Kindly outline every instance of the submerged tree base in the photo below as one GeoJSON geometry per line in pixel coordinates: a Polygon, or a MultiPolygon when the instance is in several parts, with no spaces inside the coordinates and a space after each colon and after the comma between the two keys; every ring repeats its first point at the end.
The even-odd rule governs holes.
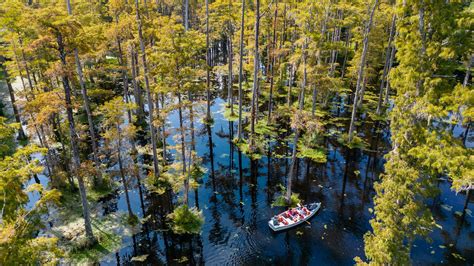
{"type": "Polygon", "coordinates": [[[338,142],[343,145],[349,148],[350,149],[363,149],[367,147],[368,145],[364,140],[356,135],[354,131],[354,135],[351,141],[349,141],[349,137],[347,133],[341,134],[342,135],[338,138],[338,142]]]}
{"type": "MultiPolygon", "coordinates": [[[[61,199],[61,204],[59,208],[51,211],[50,214],[51,228],[41,234],[55,236],[58,240],[58,247],[63,250],[65,263],[78,264],[91,264],[100,261],[103,257],[108,255],[119,249],[122,244],[122,236],[131,234],[129,217],[126,213],[111,214],[104,216],[92,212],[92,225],[93,231],[96,241],[90,241],[85,235],[84,223],[81,208],[76,205],[79,200],[79,193],[72,193],[64,190],[61,199]]],[[[114,192],[111,188],[101,188],[97,190],[90,189],[88,195],[89,202],[96,203],[91,206],[91,210],[97,209],[96,205],[99,200],[114,192]]],[[[138,217],[135,223],[137,225],[138,217]]]]}
{"type": "Polygon", "coordinates": [[[200,212],[197,208],[190,208],[186,205],[181,205],[174,210],[173,213],[169,214],[168,217],[171,221],[171,226],[174,233],[179,234],[198,234],[201,232],[201,228],[204,223],[203,215],[201,210],[200,212]]]}
{"type": "Polygon", "coordinates": [[[249,157],[253,160],[258,160],[262,158],[263,156],[262,154],[257,152],[258,149],[254,148],[253,151],[250,148],[250,144],[246,141],[242,139],[239,143],[237,138],[235,141],[234,139],[234,144],[237,146],[240,151],[249,157]]]}
{"type": "Polygon", "coordinates": [[[209,126],[214,124],[214,118],[210,117],[208,117],[204,116],[201,121],[203,123],[201,124],[208,125],[209,125],[209,126]]]}
{"type": "MultiPolygon", "coordinates": [[[[229,121],[234,122],[238,120],[238,105],[234,105],[232,111],[228,104],[223,104],[223,106],[221,110],[222,113],[223,111],[224,118],[229,121]]],[[[244,117],[249,115],[246,113],[242,115],[244,117]]]]}
{"type": "Polygon", "coordinates": [[[295,193],[291,193],[290,201],[287,200],[286,196],[287,192],[285,187],[283,185],[279,184],[280,192],[281,190],[280,195],[278,195],[272,203],[271,206],[274,207],[296,207],[300,202],[301,204],[301,199],[299,198],[299,194],[295,193]]]}
{"type": "MultiPolygon", "coordinates": [[[[128,217],[124,212],[119,215],[109,215],[100,219],[94,219],[93,221],[94,233],[97,238],[97,242],[93,243],[89,243],[85,242],[83,235],[79,235],[68,241],[60,241],[59,246],[66,251],[65,260],[73,264],[87,264],[99,261],[104,257],[121,248],[123,235],[127,235],[126,231],[127,230],[128,217]]],[[[81,227],[82,225],[79,220],[79,223],[74,223],[66,225],[64,229],[68,232],[67,230],[73,230],[77,227],[81,227]]]]}
{"type": "Polygon", "coordinates": [[[272,206],[273,207],[296,207],[301,201],[299,198],[299,194],[295,193],[292,193],[290,200],[290,202],[289,203],[285,195],[283,194],[279,196],[273,201],[272,206]]]}

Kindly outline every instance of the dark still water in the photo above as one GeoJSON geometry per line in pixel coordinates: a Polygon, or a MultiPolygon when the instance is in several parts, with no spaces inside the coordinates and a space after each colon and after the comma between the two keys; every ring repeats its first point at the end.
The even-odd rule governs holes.
{"type": "MultiPolygon", "coordinates": [[[[203,158],[207,172],[197,191],[190,190],[190,206],[198,205],[206,218],[200,236],[188,237],[178,236],[164,230],[164,199],[154,196],[142,189],[144,201],[140,201],[140,192],[136,184],[130,194],[134,212],[141,217],[152,216],[133,237],[125,236],[120,250],[116,253],[112,252],[101,261],[101,265],[130,264],[133,257],[147,255],[145,264],[155,264],[257,265],[351,265],[355,256],[364,257],[363,235],[370,230],[369,220],[373,216],[368,209],[373,208],[373,183],[383,169],[383,155],[386,145],[387,134],[375,139],[368,132],[366,141],[372,145],[372,150],[379,149],[378,157],[374,157],[375,152],[351,151],[337,145],[336,141],[327,140],[328,162],[324,164],[315,164],[302,159],[298,161],[297,175],[294,181],[294,190],[305,202],[322,201],[322,208],[308,223],[282,233],[273,233],[268,226],[267,220],[284,209],[271,207],[271,203],[278,192],[278,184],[285,184],[290,160],[265,156],[257,161],[252,161],[229,142],[237,132],[237,123],[226,121],[221,111],[225,100],[217,99],[212,107],[215,123],[209,127],[195,121],[197,154],[203,158]]],[[[462,212],[466,195],[451,193],[448,181],[441,181],[439,185],[443,193],[433,201],[427,202],[442,228],[436,228],[431,235],[432,243],[422,240],[416,241],[412,254],[413,264],[472,264],[474,260],[474,220],[469,211],[461,219],[457,212],[462,212]],[[460,254],[466,260],[456,259],[451,253],[460,254]]],[[[127,211],[124,193],[120,193],[103,202],[105,212],[127,211]]],[[[179,124],[177,112],[169,115],[168,129],[173,137],[179,124]]],[[[172,143],[174,138],[169,137],[168,141],[172,143]]]]}

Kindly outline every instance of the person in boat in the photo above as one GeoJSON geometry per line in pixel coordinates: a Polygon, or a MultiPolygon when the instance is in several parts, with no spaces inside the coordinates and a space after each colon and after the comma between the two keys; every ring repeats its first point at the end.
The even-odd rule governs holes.
{"type": "Polygon", "coordinates": [[[303,206],[298,203],[298,209],[302,210],[306,215],[309,215],[311,212],[305,207],[307,206],[303,206]]]}
{"type": "Polygon", "coordinates": [[[294,222],[296,222],[298,219],[298,217],[294,214],[292,209],[289,210],[288,210],[283,214],[285,214],[285,218],[286,217],[294,222]]]}
{"type": "Polygon", "coordinates": [[[297,210],[295,208],[291,208],[293,209],[290,209],[290,213],[294,216],[298,214],[297,210]]]}
{"type": "Polygon", "coordinates": [[[302,212],[298,212],[298,214],[296,215],[298,215],[300,219],[304,219],[305,217],[305,216],[302,212]]]}
{"type": "Polygon", "coordinates": [[[302,208],[302,210],[306,213],[304,214],[309,215],[311,212],[305,207],[302,208]]]}
{"type": "Polygon", "coordinates": [[[277,219],[280,224],[288,225],[288,222],[284,219],[285,218],[280,215],[279,214],[277,219]]]}
{"type": "Polygon", "coordinates": [[[290,216],[291,214],[291,219],[295,222],[297,222],[300,218],[298,211],[294,208],[293,208],[289,210],[290,216]]]}

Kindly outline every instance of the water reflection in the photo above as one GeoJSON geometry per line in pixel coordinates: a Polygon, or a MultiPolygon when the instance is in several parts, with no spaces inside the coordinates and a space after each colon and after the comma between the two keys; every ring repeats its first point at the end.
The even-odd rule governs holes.
{"type": "MultiPolygon", "coordinates": [[[[347,150],[330,138],[325,138],[324,143],[328,151],[328,161],[324,164],[317,164],[305,159],[298,159],[293,189],[305,202],[320,201],[324,204],[319,213],[306,224],[286,232],[275,234],[270,231],[267,224],[269,218],[283,209],[270,207],[274,197],[279,192],[278,184],[285,184],[289,166],[286,144],[271,145],[260,160],[252,160],[240,152],[231,142],[236,133],[236,123],[225,120],[219,111],[224,100],[217,98],[211,109],[215,120],[213,125],[204,125],[195,120],[195,152],[202,158],[207,171],[200,186],[194,191],[194,197],[190,197],[190,203],[200,208],[205,218],[202,234],[195,236],[179,236],[165,230],[166,214],[172,210],[176,197],[169,192],[159,196],[149,192],[136,179],[130,189],[132,209],[141,217],[150,217],[133,236],[123,238],[123,248],[103,260],[101,265],[130,264],[133,257],[147,255],[146,264],[179,264],[202,265],[241,264],[352,265],[354,256],[363,256],[363,236],[370,228],[369,221],[372,216],[368,209],[373,207],[373,183],[377,181],[384,164],[383,155],[388,149],[387,144],[388,133],[381,131],[382,125],[377,126],[366,124],[363,132],[370,147],[367,151],[347,150]]],[[[434,231],[431,236],[434,242],[428,243],[423,240],[417,240],[413,249],[414,264],[460,263],[451,254],[460,254],[468,261],[474,261],[472,246],[474,236],[473,219],[466,211],[462,216],[455,214],[456,210],[462,214],[466,196],[451,192],[449,183],[441,181],[439,187],[442,192],[432,211],[442,228],[434,231]]],[[[126,211],[123,193],[115,193],[108,198],[103,199],[104,213],[126,211]]],[[[167,127],[171,130],[179,126],[176,113],[170,113],[167,127]]],[[[170,137],[166,141],[171,147],[174,140],[170,137]]]]}

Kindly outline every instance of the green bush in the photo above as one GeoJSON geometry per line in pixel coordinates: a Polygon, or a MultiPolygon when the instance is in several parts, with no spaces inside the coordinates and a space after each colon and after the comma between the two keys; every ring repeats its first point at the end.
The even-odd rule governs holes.
{"type": "Polygon", "coordinates": [[[169,214],[168,217],[171,221],[171,226],[174,233],[179,234],[199,234],[202,226],[204,222],[204,218],[203,217],[202,212],[195,208],[190,208],[186,205],[181,205],[174,210],[173,213],[169,214]]]}
{"type": "Polygon", "coordinates": [[[283,185],[279,184],[280,190],[281,190],[280,195],[276,197],[272,204],[272,207],[296,207],[301,201],[299,198],[299,194],[296,193],[292,193],[290,198],[290,202],[287,201],[286,194],[286,189],[283,185]]]}

